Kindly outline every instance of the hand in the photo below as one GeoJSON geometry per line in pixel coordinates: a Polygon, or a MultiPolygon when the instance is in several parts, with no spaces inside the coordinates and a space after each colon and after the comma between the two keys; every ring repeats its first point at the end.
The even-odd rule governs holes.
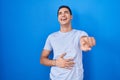
{"type": "Polygon", "coordinates": [[[81,50],[86,51],[91,50],[91,46],[92,48],[96,43],[94,38],[92,37],[83,37],[80,39],[80,43],[81,47],[80,46],[81,50]]]}
{"type": "Polygon", "coordinates": [[[69,58],[70,59],[64,59],[64,56],[67,54],[65,53],[61,55],[60,55],[58,59],[56,59],[56,66],[57,66],[61,68],[71,69],[75,63],[74,64],[73,59],[69,58]]]}

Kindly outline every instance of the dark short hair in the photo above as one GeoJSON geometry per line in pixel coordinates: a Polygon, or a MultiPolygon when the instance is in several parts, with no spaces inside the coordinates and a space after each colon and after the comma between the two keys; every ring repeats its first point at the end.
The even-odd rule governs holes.
{"type": "Polygon", "coordinates": [[[66,6],[67,5],[63,5],[59,7],[57,13],[57,17],[59,13],[59,10],[62,8],[67,8],[69,10],[70,14],[71,15],[72,15],[72,11],[71,11],[70,7],[66,6]]]}

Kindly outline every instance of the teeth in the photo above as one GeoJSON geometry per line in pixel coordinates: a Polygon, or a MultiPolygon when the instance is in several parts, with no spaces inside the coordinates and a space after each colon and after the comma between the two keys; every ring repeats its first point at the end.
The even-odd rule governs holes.
{"type": "Polygon", "coordinates": [[[68,20],[66,19],[62,19],[62,21],[68,20]]]}

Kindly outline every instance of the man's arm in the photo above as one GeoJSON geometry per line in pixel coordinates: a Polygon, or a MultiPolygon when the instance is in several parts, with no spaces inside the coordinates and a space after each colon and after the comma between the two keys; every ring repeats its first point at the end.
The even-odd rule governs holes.
{"type": "Polygon", "coordinates": [[[48,50],[44,50],[43,49],[42,54],[40,58],[40,63],[47,66],[55,66],[56,65],[56,61],[54,60],[50,60],[48,57],[50,53],[50,51],[48,50]]]}
{"type": "Polygon", "coordinates": [[[80,49],[84,51],[88,51],[92,49],[91,48],[96,44],[95,38],[94,40],[94,37],[91,37],[83,36],[82,38],[81,36],[80,43],[80,49]]]}

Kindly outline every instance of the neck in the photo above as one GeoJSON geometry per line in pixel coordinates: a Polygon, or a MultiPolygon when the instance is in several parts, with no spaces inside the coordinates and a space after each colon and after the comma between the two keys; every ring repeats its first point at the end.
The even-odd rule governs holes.
{"type": "Polygon", "coordinates": [[[60,31],[63,32],[68,32],[72,30],[71,24],[67,25],[61,25],[60,31]]]}

